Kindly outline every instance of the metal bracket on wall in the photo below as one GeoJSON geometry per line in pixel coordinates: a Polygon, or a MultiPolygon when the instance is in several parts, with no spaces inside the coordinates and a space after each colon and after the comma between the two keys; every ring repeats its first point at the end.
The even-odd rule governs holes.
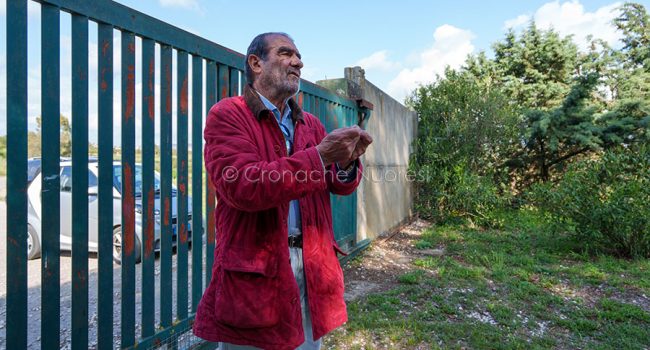
{"type": "Polygon", "coordinates": [[[358,122],[357,124],[361,129],[365,129],[366,124],[370,117],[371,113],[371,112],[374,108],[374,105],[370,102],[364,99],[357,99],[356,101],[360,111],[358,118],[358,122]]]}

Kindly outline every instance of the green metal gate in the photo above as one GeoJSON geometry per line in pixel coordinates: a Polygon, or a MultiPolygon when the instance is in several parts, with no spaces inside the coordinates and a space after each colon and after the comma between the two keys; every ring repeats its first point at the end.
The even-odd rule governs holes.
{"type": "MultiPolygon", "coordinates": [[[[92,342],[100,349],[114,348],[115,333],[119,334],[119,348],[179,347],[179,335],[190,329],[199,300],[210,279],[215,237],[214,220],[215,196],[204,172],[202,156],[203,119],[210,106],[222,98],[239,94],[243,81],[243,55],[122,5],[106,0],[36,0],[41,6],[42,193],[42,206],[48,209],[42,215],[41,262],[40,345],[45,349],[59,348],[61,341],[61,312],[71,312],[70,336],[72,349],[87,349],[92,342]],[[62,11],[71,15],[72,65],[72,206],[73,235],[71,256],[72,272],[71,310],[62,310],[61,296],[59,147],[61,79],[60,44],[62,11]],[[97,285],[89,285],[88,224],[88,155],[89,77],[91,73],[98,75],[98,191],[99,219],[98,224],[97,285]],[[122,264],[117,268],[112,259],[113,207],[113,149],[115,145],[121,147],[122,191],[122,264]],[[142,139],[142,231],[141,298],[136,301],[135,202],[136,132],[142,139]],[[160,147],[161,219],[160,258],[156,261],[154,250],[154,175],[157,143],[160,147]],[[172,265],[172,144],[176,144],[176,167],[178,195],[176,274],[172,265]],[[119,110],[113,110],[114,30],[120,32],[121,104],[119,110]],[[89,65],[89,22],[97,23],[98,72],[91,72],[89,65]],[[114,327],[113,292],[121,295],[118,327],[114,327]],[[89,315],[89,291],[97,288],[97,314],[89,315]],[[113,144],[114,118],[121,118],[121,145],[113,144]],[[136,72],[136,37],[141,39],[141,71],[136,72]],[[89,316],[97,318],[96,339],[89,339],[89,316]],[[188,239],[188,224],[197,232],[205,231],[205,237],[193,233],[190,251],[188,239]],[[142,81],[141,101],[136,101],[136,74],[142,81]],[[188,188],[192,187],[192,218],[188,217],[188,188]],[[118,290],[114,290],[114,269],[118,269],[121,277],[118,290]],[[140,127],[136,128],[136,107],[142,108],[140,127]],[[172,139],[172,118],[176,119],[176,140],[172,139]],[[156,141],[154,130],[157,120],[161,137],[156,141]],[[191,148],[192,160],[188,158],[189,134],[192,138],[191,148]],[[160,99],[156,100],[155,87],[160,84],[160,99]],[[173,100],[173,85],[178,93],[173,100]],[[189,83],[192,87],[191,97],[188,93],[189,83]],[[157,103],[161,113],[154,112],[157,103]],[[142,306],[136,313],[136,302],[142,306]],[[155,81],[157,71],[161,81],[155,81]]],[[[40,54],[28,51],[27,26],[27,0],[7,0],[7,292],[6,349],[26,349],[28,341],[27,208],[27,57],[40,54]]],[[[305,110],[319,116],[328,130],[357,124],[360,116],[369,114],[354,101],[343,98],[321,87],[303,80],[298,100],[305,110]]],[[[354,250],[356,233],[356,195],[346,197],[332,196],[335,237],[343,249],[354,250]]]]}

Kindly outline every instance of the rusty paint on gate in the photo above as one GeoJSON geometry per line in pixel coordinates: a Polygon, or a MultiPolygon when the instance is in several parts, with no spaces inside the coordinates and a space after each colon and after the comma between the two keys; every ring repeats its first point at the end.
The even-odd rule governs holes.
{"type": "Polygon", "coordinates": [[[163,214],[163,221],[164,225],[169,225],[170,205],[170,200],[169,198],[165,198],[163,201],[163,209],[164,207],[163,214]]]}
{"type": "Polygon", "coordinates": [[[126,101],[124,113],[127,123],[130,118],[134,118],[135,114],[134,112],[135,104],[135,66],[130,64],[127,68],[128,72],[127,77],[128,83],[127,81],[126,101]]]}
{"type": "MultiPolygon", "coordinates": [[[[122,195],[124,199],[127,203],[134,203],[133,185],[132,181],[133,175],[133,171],[131,168],[130,164],[126,163],[124,166],[123,191],[122,195]]],[[[134,227],[135,219],[134,215],[134,210],[126,210],[124,221],[129,227],[134,227]]],[[[129,255],[133,254],[134,248],[134,240],[128,239],[123,239],[125,254],[129,255]]],[[[124,227],[123,231],[123,235],[127,231],[124,227]]]]}
{"type": "Polygon", "coordinates": [[[180,96],[180,103],[181,113],[185,115],[186,114],[188,113],[188,81],[187,76],[183,81],[180,96]]]}
{"type": "Polygon", "coordinates": [[[183,244],[187,243],[187,241],[186,226],[184,222],[179,224],[179,232],[180,242],[183,244]]]}
{"type": "Polygon", "coordinates": [[[155,58],[152,57],[149,62],[149,75],[151,78],[148,82],[149,90],[153,94],[147,97],[148,103],[148,115],[149,119],[153,121],[155,116],[155,110],[154,106],[155,100],[155,89],[153,81],[155,74],[155,58]]]}
{"type": "MultiPolygon", "coordinates": [[[[165,99],[165,112],[167,113],[171,113],[172,111],[172,99],[171,86],[168,94],[166,94],[165,99]]],[[[165,73],[165,81],[167,82],[171,82],[172,80],[171,65],[166,65],[164,75],[165,73]]]]}

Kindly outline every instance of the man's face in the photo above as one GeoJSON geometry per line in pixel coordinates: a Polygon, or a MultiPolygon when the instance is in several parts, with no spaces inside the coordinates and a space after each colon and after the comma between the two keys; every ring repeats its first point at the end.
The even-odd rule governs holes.
{"type": "Polygon", "coordinates": [[[279,35],[274,35],[266,38],[267,42],[267,59],[260,62],[261,71],[256,79],[256,83],[267,90],[272,92],[277,96],[291,96],[297,93],[299,89],[300,75],[300,71],[303,66],[300,53],[294,44],[289,38],[279,35]]]}

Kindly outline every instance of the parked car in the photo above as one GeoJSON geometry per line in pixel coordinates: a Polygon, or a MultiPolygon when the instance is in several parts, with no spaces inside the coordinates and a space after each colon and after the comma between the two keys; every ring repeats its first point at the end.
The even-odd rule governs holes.
{"type": "MultiPolygon", "coordinates": [[[[41,251],[41,241],[43,229],[41,225],[42,210],[41,203],[41,182],[40,159],[35,158],[28,161],[30,172],[30,183],[28,189],[28,259],[39,258],[41,251]]],[[[60,163],[60,244],[61,250],[68,251],[72,249],[72,161],[63,159],[60,163]]],[[[88,203],[89,207],[88,216],[88,244],[90,252],[98,252],[98,199],[97,195],[98,177],[98,161],[89,159],[88,170],[88,203]]],[[[121,218],[122,212],[121,205],[122,171],[120,162],[113,162],[113,258],[117,263],[121,263],[121,253],[122,237],[121,218]]],[[[135,164],[135,259],[137,263],[141,261],[143,244],[142,209],[142,164],[135,164]]],[[[155,197],[154,212],[155,221],[154,232],[154,248],[157,253],[160,249],[161,225],[160,175],[155,171],[154,178],[155,197]]],[[[172,214],[172,243],[176,246],[177,228],[177,188],[172,186],[171,210],[172,214]]],[[[192,216],[191,197],[188,197],[188,241],[191,241],[191,220],[192,216]]]]}

